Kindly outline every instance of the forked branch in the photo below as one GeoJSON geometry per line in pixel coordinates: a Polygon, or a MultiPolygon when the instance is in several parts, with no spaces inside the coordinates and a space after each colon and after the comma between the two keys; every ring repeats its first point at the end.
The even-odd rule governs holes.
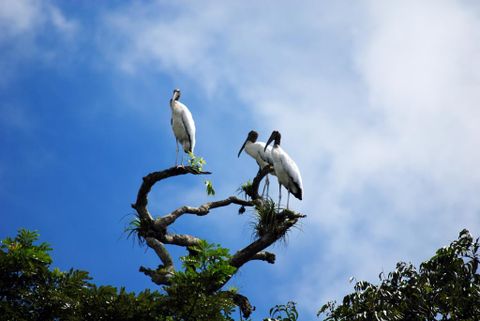
{"type": "MultiPolygon", "coordinates": [[[[206,203],[198,207],[183,206],[165,215],[155,219],[148,210],[148,195],[154,185],[160,181],[171,177],[188,174],[197,175],[211,174],[190,166],[178,166],[161,171],[151,173],[145,176],[138,192],[136,202],[131,206],[137,211],[140,222],[139,235],[145,239],[147,245],[155,251],[162,263],[156,270],[140,267],[140,271],[150,277],[154,283],[161,285],[169,285],[175,270],[171,256],[166,248],[165,244],[187,247],[201,244],[201,240],[194,236],[183,234],[168,233],[168,227],[184,214],[190,214],[201,216],[209,214],[212,209],[224,207],[234,204],[244,206],[260,208],[265,205],[267,201],[259,196],[258,191],[261,180],[274,169],[269,165],[258,172],[250,186],[243,191],[249,196],[250,200],[241,199],[235,196],[231,196],[225,199],[206,203]]],[[[299,219],[306,216],[285,209],[274,216],[274,226],[266,232],[259,235],[257,239],[244,248],[236,252],[230,259],[230,265],[238,269],[246,263],[253,260],[259,260],[274,264],[276,255],[264,250],[278,240],[285,236],[289,229],[297,223],[299,219]]],[[[236,293],[235,301],[246,317],[251,313],[252,308],[246,297],[236,293]]],[[[228,279],[220,284],[212,284],[212,292],[219,291],[228,281],[228,279]]]]}

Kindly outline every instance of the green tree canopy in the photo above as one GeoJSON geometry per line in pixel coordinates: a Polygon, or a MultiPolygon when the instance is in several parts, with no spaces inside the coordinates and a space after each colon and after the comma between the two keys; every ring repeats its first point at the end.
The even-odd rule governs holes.
{"type": "Polygon", "coordinates": [[[386,275],[380,274],[380,284],[376,285],[364,281],[356,282],[354,292],[344,297],[342,303],[338,306],[335,301],[327,303],[320,309],[319,314],[326,314],[325,321],[386,320],[409,320],[413,321],[428,320],[442,320],[469,321],[480,320],[480,277],[478,273],[479,257],[479,239],[474,240],[466,229],[459,233],[459,238],[448,246],[439,249],[431,259],[423,263],[416,269],[413,265],[402,262],[398,263],[396,270],[386,275]]]}
{"type": "Polygon", "coordinates": [[[52,260],[49,254],[52,248],[46,243],[38,243],[38,233],[22,229],[15,238],[5,238],[0,247],[0,314],[3,320],[157,320],[165,321],[182,320],[234,320],[230,317],[235,306],[232,294],[234,290],[210,294],[208,287],[215,283],[220,282],[234,272],[234,268],[225,263],[230,257],[227,250],[203,241],[199,246],[192,248],[189,255],[182,258],[185,271],[175,273],[172,279],[172,284],[167,293],[146,290],[137,295],[128,292],[123,288],[118,289],[110,286],[97,286],[90,282],[91,278],[87,272],[73,269],[63,272],[56,268],[50,269],[52,260]]]}
{"type": "MultiPolygon", "coordinates": [[[[21,229],[15,238],[7,238],[0,244],[0,314],[4,320],[158,320],[162,321],[199,320],[219,321],[232,320],[235,306],[236,289],[212,292],[211,287],[217,283],[221,283],[235,272],[235,268],[227,264],[232,257],[227,250],[203,241],[198,245],[189,248],[189,254],[181,258],[184,270],[175,272],[171,279],[171,285],[162,292],[145,290],[137,295],[111,286],[97,286],[91,282],[88,272],[72,269],[66,272],[51,268],[50,245],[38,242],[38,233],[21,229]]],[[[368,320],[443,320],[474,321],[480,319],[480,309],[479,240],[474,240],[468,231],[463,230],[456,241],[438,250],[435,256],[420,265],[418,270],[411,264],[397,263],[397,269],[387,275],[380,274],[380,283],[376,285],[363,281],[356,282],[353,293],[345,296],[341,304],[329,302],[320,309],[319,315],[325,315],[325,321],[368,320]]],[[[270,320],[293,321],[300,319],[294,303],[290,302],[286,305],[278,305],[270,310],[270,320]]]]}

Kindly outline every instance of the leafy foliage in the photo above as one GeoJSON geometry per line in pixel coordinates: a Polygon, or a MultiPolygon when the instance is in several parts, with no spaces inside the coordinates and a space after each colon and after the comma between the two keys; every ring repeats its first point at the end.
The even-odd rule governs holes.
{"type": "Polygon", "coordinates": [[[207,163],[206,162],[203,158],[199,156],[195,156],[192,152],[189,152],[188,154],[190,158],[188,161],[189,165],[190,166],[195,170],[199,172],[200,172],[203,170],[203,166],[207,163]]]}
{"type": "Polygon", "coordinates": [[[212,182],[209,180],[205,180],[205,182],[204,182],[206,187],[207,195],[212,196],[216,195],[215,194],[215,190],[214,190],[212,182]]]}
{"type": "MultiPolygon", "coordinates": [[[[91,276],[85,271],[71,269],[66,272],[50,268],[52,260],[49,254],[52,248],[46,243],[38,243],[39,233],[21,229],[15,238],[6,238],[0,245],[0,270],[2,274],[0,280],[0,313],[2,320],[128,320],[184,321],[192,320],[231,321],[235,306],[236,288],[220,292],[216,286],[227,280],[236,272],[236,268],[229,265],[231,257],[227,249],[202,241],[196,246],[188,248],[189,254],[181,258],[183,270],[174,273],[170,286],[164,288],[165,293],[147,290],[136,295],[128,292],[123,288],[118,289],[111,286],[97,286],[91,283],[91,276]]],[[[130,225],[133,230],[141,228],[135,219],[130,225]]],[[[289,311],[279,306],[275,315],[289,311]]]]}
{"type": "Polygon", "coordinates": [[[88,281],[91,279],[87,272],[73,269],[63,272],[57,269],[49,270],[52,260],[49,254],[51,249],[47,243],[35,244],[38,239],[38,233],[22,229],[14,239],[8,238],[2,241],[0,255],[0,270],[2,274],[0,281],[0,314],[4,320],[52,320],[56,319],[67,320],[166,320],[162,311],[163,296],[157,292],[144,291],[136,296],[132,293],[127,293],[123,287],[118,291],[115,287],[105,286],[98,287],[88,281]]]}
{"type": "Polygon", "coordinates": [[[466,229],[459,233],[459,238],[448,246],[438,250],[435,256],[420,265],[418,272],[413,265],[400,262],[394,272],[389,273],[387,277],[380,274],[380,285],[375,285],[362,281],[355,283],[355,292],[344,297],[342,304],[337,306],[335,302],[329,302],[320,309],[319,314],[326,313],[325,321],[356,320],[452,320],[460,321],[478,320],[480,313],[480,276],[478,272],[478,268],[480,257],[478,253],[479,245],[479,239],[474,240],[466,229]]]}
{"type": "Polygon", "coordinates": [[[15,239],[7,238],[2,241],[0,255],[0,270],[2,274],[0,281],[0,314],[4,320],[156,320],[164,321],[203,320],[221,321],[234,320],[229,316],[233,313],[235,305],[233,299],[234,290],[218,292],[211,289],[214,285],[230,277],[237,270],[228,264],[230,257],[228,250],[203,242],[197,246],[189,248],[190,255],[182,257],[184,271],[176,272],[172,279],[172,285],[166,288],[167,295],[147,290],[136,295],[128,292],[123,288],[118,289],[110,286],[97,286],[89,282],[91,279],[88,272],[72,269],[66,272],[50,268],[52,260],[49,254],[51,248],[45,242],[37,245],[38,233],[21,229],[15,239]]]}
{"type": "Polygon", "coordinates": [[[171,285],[165,288],[169,295],[167,299],[168,306],[175,312],[175,316],[174,320],[233,320],[230,316],[233,312],[235,305],[233,301],[233,295],[236,290],[222,291],[215,291],[215,286],[224,282],[236,272],[236,268],[229,265],[229,261],[231,257],[227,249],[210,244],[202,240],[199,245],[188,247],[189,255],[181,257],[182,264],[184,270],[175,272],[171,280],[171,285]]]}
{"type": "Polygon", "coordinates": [[[299,316],[299,315],[296,309],[296,303],[291,301],[284,305],[277,305],[274,307],[270,309],[269,313],[271,318],[273,318],[274,319],[267,318],[269,319],[265,319],[265,321],[275,320],[276,321],[297,321],[299,316]]]}
{"type": "MultiPolygon", "coordinates": [[[[147,320],[170,321],[204,320],[215,321],[233,321],[236,290],[218,291],[216,285],[223,283],[236,273],[236,269],[228,264],[231,257],[227,249],[202,241],[197,246],[189,247],[189,254],[181,258],[183,270],[174,273],[170,286],[165,287],[165,293],[146,290],[137,295],[111,286],[97,286],[91,283],[88,272],[71,269],[65,272],[51,268],[50,246],[46,243],[38,243],[38,233],[21,229],[15,238],[7,238],[0,244],[0,316],[6,320],[147,320]]],[[[435,256],[420,265],[418,271],[413,265],[400,262],[395,270],[386,276],[380,274],[380,285],[374,285],[364,281],[356,282],[354,293],[347,295],[339,305],[335,302],[329,302],[320,309],[319,314],[325,314],[325,321],[386,320],[442,320],[475,321],[480,315],[480,276],[478,272],[480,257],[478,251],[480,247],[479,239],[474,240],[467,230],[463,230],[456,241],[437,251],[435,256]]],[[[278,305],[270,310],[270,318],[264,320],[297,321],[299,316],[294,302],[289,302],[285,305],[278,305]]],[[[262,210],[269,212],[268,208],[276,206],[271,204],[262,210]]]]}

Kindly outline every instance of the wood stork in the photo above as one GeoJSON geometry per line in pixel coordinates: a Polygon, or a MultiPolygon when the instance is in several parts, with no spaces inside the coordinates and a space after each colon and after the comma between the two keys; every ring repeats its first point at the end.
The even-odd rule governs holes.
{"type": "MultiPolygon", "coordinates": [[[[241,152],[245,149],[248,155],[255,159],[261,170],[268,165],[273,165],[273,160],[271,154],[271,148],[269,145],[266,149],[265,143],[261,142],[257,142],[258,137],[258,133],[253,130],[248,133],[248,135],[246,139],[238,153],[238,157],[240,157],[241,152]]],[[[268,194],[268,190],[269,182],[268,173],[265,179],[265,185],[262,193],[262,197],[265,191],[265,187],[267,190],[267,196],[268,194]]]]}
{"type": "Polygon", "coordinates": [[[287,210],[289,203],[289,196],[291,192],[297,199],[302,200],[303,186],[300,172],[296,164],[280,146],[281,134],[277,131],[273,131],[265,146],[264,151],[273,140],[274,144],[271,153],[275,174],[277,177],[279,184],[279,201],[278,206],[280,209],[281,193],[281,187],[282,185],[288,190],[287,203],[287,210]]]}
{"type": "MultiPolygon", "coordinates": [[[[171,124],[176,140],[176,160],[175,165],[179,164],[178,163],[178,153],[179,149],[178,144],[181,144],[185,153],[193,153],[195,145],[195,124],[191,113],[187,107],[182,103],[179,100],[181,93],[179,89],[174,89],[172,98],[170,100],[170,105],[172,113],[171,118],[171,124]]],[[[183,163],[183,153],[182,155],[182,165],[183,163]]]]}

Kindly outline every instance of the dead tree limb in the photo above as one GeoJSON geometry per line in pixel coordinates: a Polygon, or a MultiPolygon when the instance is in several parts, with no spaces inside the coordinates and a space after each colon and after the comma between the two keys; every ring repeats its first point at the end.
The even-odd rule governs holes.
{"type": "Polygon", "coordinates": [[[272,166],[268,165],[269,166],[266,166],[262,169],[260,169],[255,177],[252,182],[251,188],[245,191],[248,196],[253,200],[255,200],[260,199],[260,195],[258,193],[259,186],[264,177],[274,171],[272,166]]]}
{"type": "Polygon", "coordinates": [[[153,221],[153,217],[151,215],[148,211],[147,207],[148,203],[148,195],[150,191],[154,184],[161,180],[171,177],[180,175],[191,174],[195,175],[206,174],[211,174],[210,172],[206,172],[200,171],[196,168],[191,166],[175,166],[177,167],[172,167],[163,171],[155,172],[149,174],[143,178],[143,182],[138,192],[136,202],[132,206],[137,212],[141,220],[149,221],[153,221]]]}
{"type": "MultiPolygon", "coordinates": [[[[138,234],[145,239],[147,245],[155,251],[162,263],[156,270],[140,267],[140,271],[151,278],[154,283],[168,286],[175,271],[173,261],[170,254],[165,246],[167,244],[188,247],[200,244],[201,240],[193,235],[169,233],[168,227],[184,214],[203,216],[209,214],[212,209],[229,206],[233,204],[251,207],[260,208],[267,202],[258,193],[260,183],[265,176],[273,171],[272,167],[268,166],[260,170],[254,178],[251,185],[244,189],[245,194],[251,199],[245,200],[232,195],[225,199],[206,203],[198,207],[183,206],[167,214],[155,219],[148,210],[148,195],[154,185],[160,181],[171,177],[188,174],[197,175],[205,175],[211,173],[202,171],[195,167],[189,166],[177,166],[161,171],[154,172],[145,176],[138,192],[136,201],[132,206],[137,212],[140,222],[138,234]]],[[[273,226],[246,247],[236,252],[230,259],[230,265],[238,269],[246,263],[253,260],[259,260],[274,264],[276,255],[264,250],[278,240],[285,236],[289,229],[295,225],[299,219],[306,216],[285,209],[280,213],[276,213],[273,226]]],[[[239,294],[235,294],[234,302],[238,305],[245,317],[249,316],[253,309],[247,298],[239,294]]],[[[220,284],[212,284],[211,293],[218,291],[228,282],[228,279],[220,284]]]]}
{"type": "MultiPolygon", "coordinates": [[[[262,236],[244,248],[235,253],[230,260],[230,265],[239,268],[250,260],[258,259],[258,254],[262,253],[263,250],[271,245],[285,235],[289,229],[297,223],[299,219],[307,216],[299,214],[286,210],[285,210],[275,218],[278,220],[276,228],[262,236]]],[[[273,255],[273,262],[275,258],[273,255]]],[[[270,263],[269,260],[265,260],[270,263]]]]}
{"type": "Polygon", "coordinates": [[[165,227],[175,222],[177,218],[184,214],[194,214],[198,216],[202,216],[207,215],[210,211],[210,209],[227,206],[231,204],[236,204],[244,206],[253,206],[254,202],[250,201],[246,201],[234,196],[231,196],[226,199],[218,201],[209,202],[198,207],[183,206],[165,216],[160,218],[155,221],[155,227],[160,229],[165,227]]]}

